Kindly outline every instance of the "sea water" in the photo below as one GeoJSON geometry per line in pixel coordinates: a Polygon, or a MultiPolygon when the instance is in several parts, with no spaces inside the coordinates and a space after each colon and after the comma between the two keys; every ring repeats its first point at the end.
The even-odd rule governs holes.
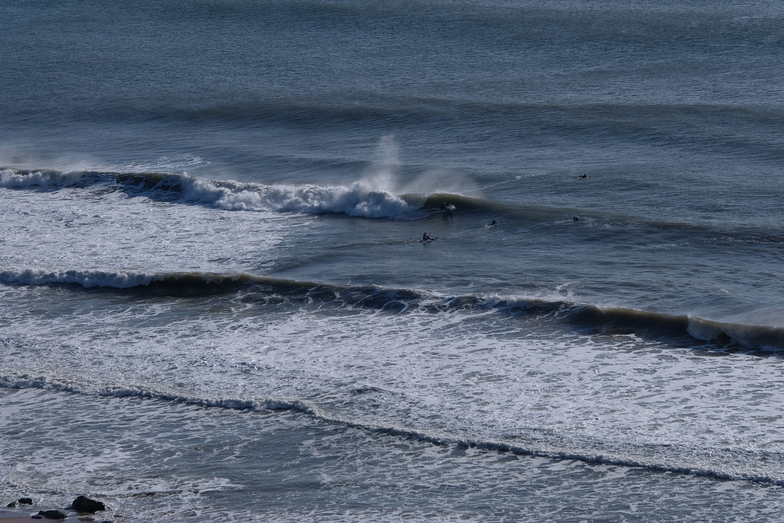
{"type": "Polygon", "coordinates": [[[398,1],[394,2],[203,0],[34,2],[0,5],[0,492],[3,498],[33,497],[37,509],[66,507],[78,494],[103,500],[118,521],[651,521],[777,521],[784,503],[783,252],[781,221],[784,100],[784,8],[775,2],[398,1]]]}

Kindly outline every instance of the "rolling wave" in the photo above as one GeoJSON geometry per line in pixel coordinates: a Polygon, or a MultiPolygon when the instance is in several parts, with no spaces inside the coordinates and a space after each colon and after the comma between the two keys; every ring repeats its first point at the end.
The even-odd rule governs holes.
{"type": "Polygon", "coordinates": [[[442,204],[453,205],[456,213],[475,213],[491,215],[512,214],[528,220],[563,215],[564,211],[560,209],[543,210],[532,208],[517,212],[499,203],[451,192],[406,192],[399,194],[378,186],[371,180],[360,180],[347,185],[329,186],[307,185],[266,185],[258,183],[202,179],[185,175],[161,173],[124,173],[87,171],[65,172],[53,170],[28,170],[0,168],[0,187],[23,190],[54,191],[66,188],[84,188],[97,187],[109,191],[122,191],[132,197],[146,197],[154,200],[206,206],[230,211],[259,211],[306,214],[325,214],[334,213],[357,217],[378,218],[409,216],[426,216],[433,212],[440,212],[442,204]]]}
{"type": "Polygon", "coordinates": [[[704,346],[704,342],[712,343],[714,348],[784,349],[784,327],[723,322],[686,315],[657,313],[623,308],[605,308],[563,300],[551,300],[536,298],[508,298],[473,295],[452,296],[412,289],[394,289],[377,286],[351,286],[279,279],[248,274],[192,273],[143,273],[78,270],[56,271],[25,269],[0,271],[0,283],[8,285],[75,285],[85,289],[97,288],[134,293],[141,296],[185,297],[236,294],[245,302],[284,307],[344,308],[376,310],[393,314],[417,312],[422,313],[480,313],[491,312],[519,319],[548,319],[582,334],[604,336],[633,335],[681,347],[704,346]]]}
{"type": "MultiPolygon", "coordinates": [[[[745,453],[736,449],[711,448],[698,450],[677,445],[652,446],[632,445],[608,451],[601,441],[572,441],[557,434],[543,437],[533,428],[530,437],[518,436],[515,441],[476,439],[442,433],[435,433],[405,426],[383,425],[345,417],[302,398],[290,397],[224,397],[208,398],[185,395],[171,391],[134,386],[127,387],[98,382],[84,384],[70,380],[65,381],[49,377],[15,373],[0,377],[0,389],[36,389],[67,393],[122,398],[133,398],[179,404],[244,411],[293,411],[327,422],[387,436],[410,439],[435,445],[482,449],[495,452],[560,460],[572,460],[598,465],[610,465],[681,474],[692,474],[722,480],[747,481],[784,487],[784,476],[773,471],[749,470],[737,463],[736,453],[745,453]]],[[[370,390],[358,389],[358,393],[381,393],[380,388],[370,390]]],[[[750,453],[765,454],[758,451],[744,451],[750,453]]],[[[755,458],[765,461],[764,455],[755,458]]]]}
{"type": "MultiPolygon", "coordinates": [[[[515,206],[438,189],[439,184],[399,193],[387,189],[371,180],[361,180],[345,185],[324,186],[314,185],[268,185],[256,183],[195,178],[184,174],[152,173],[126,173],[95,171],[26,170],[0,167],[0,188],[52,192],[64,189],[85,189],[99,194],[120,191],[130,196],[188,205],[198,205],[221,210],[307,214],[342,214],[354,217],[420,219],[440,212],[443,204],[455,206],[455,216],[469,214],[512,219],[524,226],[537,222],[560,223],[574,214],[574,208],[544,207],[531,202],[515,206]]],[[[783,243],[784,239],[767,229],[745,228],[734,230],[698,223],[686,223],[619,214],[589,214],[581,214],[581,219],[590,226],[646,227],[657,234],[666,234],[678,243],[741,243],[758,244],[783,243]]],[[[466,185],[467,193],[474,191],[466,185]]]]}

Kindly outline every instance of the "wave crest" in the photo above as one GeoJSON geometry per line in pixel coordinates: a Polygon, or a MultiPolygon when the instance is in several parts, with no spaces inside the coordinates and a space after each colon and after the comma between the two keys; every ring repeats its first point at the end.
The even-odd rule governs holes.
{"type": "Polygon", "coordinates": [[[215,295],[238,292],[244,301],[288,306],[356,308],[380,311],[393,314],[416,312],[425,313],[495,313],[505,315],[512,320],[534,318],[555,322],[586,335],[615,336],[635,335],[647,339],[653,339],[678,347],[704,347],[706,341],[721,349],[733,345],[750,349],[784,350],[784,328],[772,326],[743,324],[708,320],[692,316],[650,312],[624,308],[602,308],[595,305],[536,298],[505,298],[476,295],[447,295],[410,289],[394,289],[375,286],[349,286],[279,279],[242,273],[140,273],[128,271],[65,270],[24,269],[0,271],[0,283],[11,285],[52,285],[73,284],[88,289],[97,287],[160,296],[178,297],[200,295],[215,295]]]}

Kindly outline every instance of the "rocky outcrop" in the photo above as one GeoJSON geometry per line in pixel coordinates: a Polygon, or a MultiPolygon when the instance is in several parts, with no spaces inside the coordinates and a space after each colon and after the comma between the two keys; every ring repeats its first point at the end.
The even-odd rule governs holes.
{"type": "Polygon", "coordinates": [[[52,519],[59,520],[68,518],[66,514],[58,510],[49,510],[45,511],[39,511],[37,516],[42,516],[47,519],[52,519]]]}
{"type": "Polygon", "coordinates": [[[17,500],[12,502],[7,505],[8,508],[16,508],[20,506],[21,505],[32,505],[33,503],[32,499],[30,498],[21,498],[17,500]]]}
{"type": "Polygon", "coordinates": [[[72,504],[72,508],[79,513],[86,513],[93,514],[98,511],[103,511],[106,509],[105,505],[101,502],[90,499],[83,496],[79,496],[74,500],[72,504]]]}
{"type": "MultiPolygon", "coordinates": [[[[94,514],[95,512],[107,510],[104,503],[81,496],[78,496],[71,505],[64,510],[73,510],[80,514],[94,514]]],[[[59,510],[48,510],[44,511],[40,511],[35,515],[31,519],[39,519],[64,520],[68,518],[68,514],[59,510]]],[[[34,501],[30,498],[21,498],[6,505],[9,508],[18,508],[23,505],[32,505],[34,501]]],[[[105,521],[101,523],[113,523],[110,521],[105,521]]],[[[0,518],[0,523],[3,521],[0,518]]],[[[84,517],[87,519],[93,519],[84,517]]]]}

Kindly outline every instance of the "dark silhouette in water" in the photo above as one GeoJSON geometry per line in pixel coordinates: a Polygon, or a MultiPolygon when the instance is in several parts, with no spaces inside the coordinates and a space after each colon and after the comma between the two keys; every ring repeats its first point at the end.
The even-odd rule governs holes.
{"type": "Polygon", "coordinates": [[[579,217],[578,216],[574,216],[573,221],[579,221],[579,217]]]}
{"type": "Polygon", "coordinates": [[[443,202],[440,207],[442,214],[446,217],[452,216],[453,213],[456,209],[454,205],[443,202]]]}
{"type": "Polygon", "coordinates": [[[587,174],[583,174],[583,175],[578,176],[578,178],[585,179],[587,179],[588,175],[587,174]]]}

